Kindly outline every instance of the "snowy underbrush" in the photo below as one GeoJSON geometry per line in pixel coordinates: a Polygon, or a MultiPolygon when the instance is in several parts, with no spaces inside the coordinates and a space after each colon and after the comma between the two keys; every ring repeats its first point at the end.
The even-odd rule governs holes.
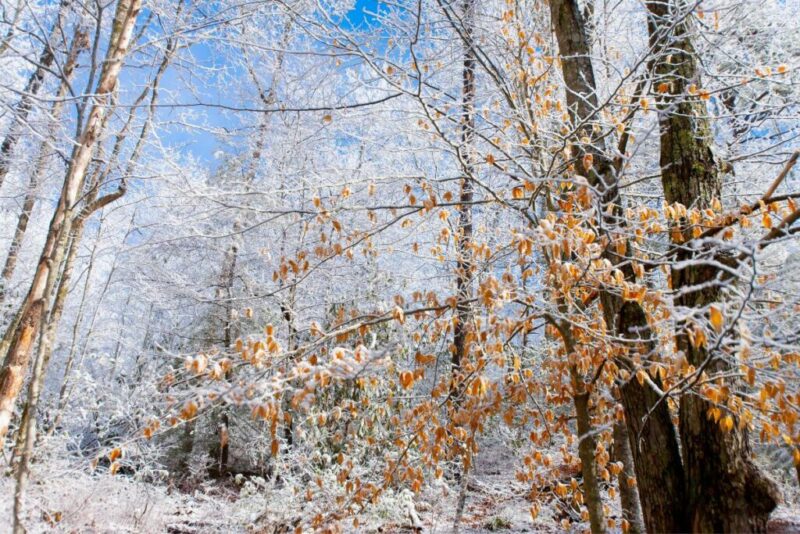
{"type": "MultiPolygon", "coordinates": [[[[136,469],[112,475],[101,461],[93,470],[91,459],[77,454],[62,437],[46,439],[38,449],[37,460],[32,466],[31,481],[25,502],[24,523],[29,533],[49,532],[213,534],[218,533],[291,532],[301,523],[307,533],[314,517],[338,509],[343,501],[335,464],[320,467],[319,459],[297,452],[279,456],[271,467],[276,476],[234,474],[215,480],[197,478],[191,482],[176,483],[170,473],[153,465],[138,464],[136,469]]],[[[564,529],[564,520],[568,515],[556,499],[544,499],[537,519],[531,520],[525,486],[513,479],[518,453],[498,442],[487,440],[468,482],[466,503],[460,529],[463,533],[508,532],[558,532],[564,529]]],[[[342,532],[409,532],[416,525],[431,533],[451,532],[460,486],[443,479],[429,483],[416,495],[407,489],[386,492],[380,500],[361,511],[356,528],[350,517],[341,523],[342,532]]],[[[798,493],[789,478],[773,476],[780,479],[787,502],[772,515],[771,532],[782,533],[800,527],[796,519],[798,493]]],[[[0,480],[0,533],[10,532],[15,478],[6,467],[0,480]]],[[[357,476],[374,479],[379,472],[374,466],[355,467],[357,476]]],[[[588,526],[573,517],[570,531],[581,532],[588,526]]],[[[618,517],[615,499],[608,498],[610,517],[618,517]]]]}
{"type": "MultiPolygon", "coordinates": [[[[316,516],[335,507],[338,486],[333,471],[322,471],[312,478],[307,472],[281,477],[268,478],[250,475],[231,475],[222,479],[175,483],[170,473],[162,469],[140,466],[139,470],[111,475],[102,461],[93,468],[91,460],[70,452],[71,446],[61,438],[52,438],[39,445],[25,501],[23,521],[29,533],[58,532],[215,533],[293,531],[296,525],[309,522],[316,516]],[[312,491],[313,499],[309,500],[304,487],[312,491]]],[[[390,493],[378,503],[370,506],[361,522],[373,532],[385,524],[402,524],[411,496],[390,493]]],[[[4,465],[0,483],[0,533],[11,532],[15,479],[10,469],[4,465]]],[[[298,459],[287,457],[274,465],[276,472],[292,473],[286,466],[298,459]]]]}

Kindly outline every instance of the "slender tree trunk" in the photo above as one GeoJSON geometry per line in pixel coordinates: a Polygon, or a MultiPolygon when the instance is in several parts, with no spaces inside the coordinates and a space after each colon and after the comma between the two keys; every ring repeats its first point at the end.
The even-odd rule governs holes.
{"type": "MultiPolygon", "coordinates": [[[[25,3],[23,0],[16,0],[13,14],[10,20],[8,21],[9,29],[0,41],[0,58],[8,48],[16,32],[17,28],[16,26],[23,7],[25,3]]],[[[9,5],[6,9],[10,9],[9,5]]]]}
{"type": "MultiPolygon", "coordinates": [[[[667,88],[658,100],[661,152],[661,176],[666,202],[702,209],[710,208],[714,199],[722,198],[722,179],[712,151],[712,139],[705,106],[700,98],[689,95],[689,84],[701,85],[697,54],[691,43],[688,8],[681,0],[647,1],[651,45],[657,45],[662,51],[655,65],[658,86],[667,88]]],[[[776,486],[757,467],[753,461],[746,430],[737,424],[728,432],[707,416],[712,404],[692,393],[682,396],[680,404],[680,434],[686,474],[687,500],[691,529],[696,532],[730,532],[765,531],[769,515],[780,499],[776,486]]],[[[722,273],[713,264],[726,259],[711,250],[698,250],[683,245],[691,236],[687,221],[681,221],[673,233],[673,241],[679,252],[676,260],[684,265],[671,271],[671,288],[679,293],[673,301],[679,310],[701,310],[724,299],[722,273]]],[[[683,353],[689,363],[697,368],[704,366],[709,373],[729,370],[729,365],[721,354],[711,354],[703,345],[695,346],[690,342],[686,325],[680,324],[676,333],[677,349],[683,353]]]]}
{"type": "Polygon", "coordinates": [[[22,523],[22,517],[24,500],[30,473],[30,464],[36,439],[36,433],[38,405],[44,381],[44,370],[47,364],[47,359],[51,351],[54,334],[53,329],[49,326],[42,333],[28,386],[27,402],[24,407],[17,436],[15,451],[15,456],[17,460],[13,515],[14,523],[13,528],[14,534],[25,534],[25,529],[22,523]]]}
{"type": "Polygon", "coordinates": [[[13,110],[9,131],[0,146],[0,186],[1,188],[10,167],[14,150],[21,136],[24,124],[33,106],[33,102],[42,86],[45,74],[53,64],[55,57],[55,48],[58,38],[61,34],[64,21],[72,0],[62,0],[58,15],[33,72],[29,78],[23,91],[23,95],[13,110]]]}
{"type": "MultiPolygon", "coordinates": [[[[37,414],[39,398],[44,382],[44,372],[51,353],[58,322],[64,306],[70,276],[76,255],[72,252],[64,259],[60,254],[54,263],[61,265],[63,259],[63,273],[59,282],[58,269],[51,269],[48,274],[43,302],[42,321],[44,325],[40,332],[40,338],[28,385],[27,402],[22,414],[16,442],[17,469],[14,502],[14,534],[21,534],[25,532],[21,519],[24,497],[29,477],[29,468],[36,437],[37,414]],[[54,290],[56,294],[50,301],[54,290]]],[[[62,245],[59,250],[64,250],[62,245]]]]}
{"type": "MultiPolygon", "coordinates": [[[[55,411],[55,415],[52,429],[59,426],[74,387],[69,381],[79,353],[81,357],[79,366],[87,353],[89,344],[99,312],[106,294],[116,272],[117,266],[117,259],[115,258],[107,276],[90,321],[86,337],[80,349],[76,348],[78,338],[76,330],[82,321],[83,311],[81,306],[73,330],[73,335],[65,365],[55,411]]],[[[91,280],[88,275],[83,287],[82,303],[88,294],[91,280]]],[[[134,215],[130,220],[128,229],[123,240],[132,232],[134,223],[134,215]]],[[[105,197],[115,194],[111,193],[105,197]]],[[[96,202],[91,204],[96,205],[96,202]]]]}
{"type": "MultiPolygon", "coordinates": [[[[287,301],[282,301],[280,305],[281,313],[287,328],[288,334],[288,352],[294,354],[298,347],[298,330],[296,325],[294,312],[296,289],[297,285],[293,285],[289,290],[289,295],[287,301]]],[[[293,419],[290,399],[290,395],[284,395],[282,403],[282,410],[284,414],[288,414],[284,427],[284,435],[287,445],[291,446],[293,443],[293,419]]],[[[284,243],[287,237],[284,234],[284,243]]]]}
{"type": "Polygon", "coordinates": [[[628,534],[644,534],[646,530],[638,492],[635,488],[636,479],[633,455],[629,439],[627,426],[624,421],[618,421],[614,423],[613,434],[616,459],[623,464],[623,468],[618,477],[618,485],[622,515],[629,525],[628,534]]]}
{"type": "MultiPolygon", "coordinates": [[[[462,14],[462,24],[464,52],[462,67],[462,82],[460,136],[460,144],[457,150],[457,154],[463,173],[460,183],[456,252],[456,304],[451,363],[451,394],[453,398],[452,415],[457,416],[461,405],[464,388],[462,370],[469,357],[471,341],[471,329],[473,321],[473,310],[470,303],[473,292],[474,264],[471,245],[473,238],[473,217],[472,204],[474,196],[473,176],[475,171],[475,160],[474,149],[475,127],[476,71],[477,64],[474,40],[474,22],[477,5],[476,0],[463,0],[462,14]]],[[[467,497],[469,470],[466,460],[461,471],[455,470],[455,478],[461,482],[453,528],[454,532],[458,532],[467,497]]]]}
{"type": "MultiPolygon", "coordinates": [[[[22,518],[25,492],[26,492],[30,469],[30,460],[33,454],[37,420],[38,401],[40,397],[42,381],[32,378],[29,382],[28,400],[25,405],[17,438],[17,442],[15,455],[17,459],[16,480],[13,510],[13,534],[24,534],[26,531],[22,523],[22,518]]],[[[39,349],[34,365],[34,376],[43,376],[44,357],[43,350],[39,349]]],[[[43,338],[40,344],[44,345],[45,342],[43,338]]]]}
{"type": "Polygon", "coordinates": [[[464,173],[461,182],[458,210],[457,261],[456,266],[456,320],[454,328],[454,345],[452,357],[452,366],[453,380],[457,382],[461,369],[469,354],[469,334],[473,312],[470,303],[473,290],[474,268],[471,249],[473,229],[473,220],[472,205],[474,194],[474,188],[472,180],[475,164],[473,150],[475,131],[476,59],[473,38],[476,0],[464,0],[463,30],[465,37],[462,76],[462,114],[460,127],[461,142],[458,153],[464,173]]]}
{"type": "MultiPolygon", "coordinates": [[[[642,505],[625,511],[631,525],[645,524],[650,532],[673,532],[686,530],[683,502],[684,480],[677,435],[666,404],[662,403],[650,414],[650,409],[658,400],[658,394],[636,380],[631,380],[621,386],[620,391],[637,481],[636,486],[623,486],[621,498],[630,503],[636,502],[636,492],[642,505]],[[638,507],[642,510],[643,518],[636,517],[638,507]],[[642,423],[646,416],[648,421],[644,429],[642,423]]],[[[584,153],[592,155],[595,163],[591,169],[586,169],[590,182],[601,194],[598,212],[602,214],[604,231],[622,226],[622,217],[616,171],[604,148],[603,143],[593,131],[593,118],[598,110],[597,89],[585,23],[575,0],[550,0],[551,18],[562,58],[562,71],[566,86],[567,102],[574,122],[585,124],[576,137],[586,137],[591,140],[588,145],[580,146],[576,161],[582,161],[584,153]]],[[[647,318],[640,306],[634,303],[624,305],[620,295],[601,289],[600,300],[603,308],[604,318],[609,331],[637,340],[644,336],[649,337],[647,318]]],[[[603,255],[615,265],[627,259],[614,254],[608,246],[603,255]]],[[[627,279],[634,279],[634,274],[629,263],[620,266],[627,279]]],[[[615,440],[615,447],[624,450],[626,445],[615,440]]],[[[616,436],[622,437],[622,433],[617,431],[616,436]]]]}
{"type": "Polygon", "coordinates": [[[28,367],[32,345],[41,327],[46,297],[46,282],[51,273],[58,265],[58,257],[63,254],[63,249],[72,221],[74,207],[99,136],[109,97],[117,82],[124,58],[127,54],[136,20],[141,6],[141,0],[119,0],[117,6],[107,53],[95,94],[96,101],[92,108],[70,162],[59,201],[49,227],[48,234],[28,293],[20,306],[19,323],[7,331],[4,339],[8,340],[8,351],[0,373],[0,439],[4,438],[7,433],[12,413],[28,367]]]}
{"type": "Polygon", "coordinates": [[[71,43],[69,52],[62,73],[62,80],[56,95],[56,99],[52,106],[48,122],[50,126],[46,129],[48,137],[40,143],[39,154],[32,172],[15,231],[3,269],[0,275],[0,305],[4,300],[8,286],[13,275],[31,214],[33,210],[39,185],[43,181],[52,153],[50,148],[55,142],[54,127],[58,122],[62,114],[65,101],[63,99],[66,95],[73,77],[77,59],[81,51],[87,47],[86,34],[77,29],[71,43]]]}
{"type": "MultiPolygon", "coordinates": [[[[233,291],[240,240],[241,223],[237,220],[234,224],[234,238],[225,255],[223,261],[222,270],[220,274],[220,282],[215,293],[216,302],[224,302],[223,318],[221,322],[224,350],[228,351],[232,349],[233,345],[234,311],[233,304],[233,291]]],[[[230,441],[230,423],[227,411],[224,407],[218,417],[218,430],[219,444],[217,463],[219,476],[224,476],[228,469],[230,441]]]]}
{"type": "MultiPolygon", "coordinates": [[[[589,514],[591,533],[596,534],[606,532],[606,526],[597,472],[596,450],[597,442],[591,422],[591,418],[589,406],[590,392],[580,391],[573,395],[576,412],[578,437],[579,441],[578,450],[582,465],[583,483],[583,488],[585,496],[585,503],[589,514]]],[[[575,385],[579,386],[577,381],[582,381],[581,377],[574,377],[575,385]]]]}

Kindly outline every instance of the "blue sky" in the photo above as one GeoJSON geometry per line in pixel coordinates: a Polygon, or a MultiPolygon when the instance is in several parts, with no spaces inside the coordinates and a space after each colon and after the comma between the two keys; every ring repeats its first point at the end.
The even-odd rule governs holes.
{"type": "Polygon", "coordinates": [[[374,22],[374,17],[368,14],[378,11],[379,4],[379,0],[357,0],[354,8],[348,13],[347,18],[349,20],[353,27],[360,27],[370,22],[374,22]]]}
{"type": "MultiPolygon", "coordinates": [[[[198,128],[187,129],[182,127],[172,129],[165,134],[163,141],[183,153],[192,156],[213,168],[220,163],[215,154],[221,151],[225,152],[231,149],[218,141],[212,132],[198,128]]],[[[198,122],[210,128],[225,128],[236,130],[244,124],[238,119],[245,119],[244,115],[228,113],[212,106],[194,110],[200,118],[198,122]]],[[[347,15],[344,22],[350,28],[356,29],[364,28],[377,20],[371,13],[377,12],[380,6],[380,0],[357,0],[353,8],[347,15]]],[[[192,47],[191,52],[194,59],[204,67],[224,67],[219,58],[207,44],[201,43],[192,47]]],[[[168,71],[163,82],[165,89],[174,91],[178,95],[174,100],[180,102],[192,102],[193,98],[182,89],[187,80],[181,80],[181,75],[168,71]]],[[[214,90],[201,96],[204,102],[211,104],[235,104],[224,95],[214,90]]],[[[178,119],[184,110],[165,108],[160,111],[161,120],[178,119]]]]}

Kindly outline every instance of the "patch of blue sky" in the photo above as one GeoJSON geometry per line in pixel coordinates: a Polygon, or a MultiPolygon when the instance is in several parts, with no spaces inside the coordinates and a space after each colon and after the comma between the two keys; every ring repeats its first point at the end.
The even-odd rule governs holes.
{"type": "MultiPolygon", "coordinates": [[[[244,136],[248,124],[252,123],[252,112],[239,112],[223,109],[227,107],[258,108],[258,103],[244,101],[245,95],[225,88],[231,86],[230,81],[237,78],[248,79],[248,75],[239,65],[229,61],[225,57],[231,50],[223,51],[201,40],[182,53],[189,58],[181,61],[181,66],[173,66],[165,73],[161,87],[161,98],[155,123],[161,125],[160,140],[168,148],[201,162],[212,170],[220,164],[219,153],[235,152],[245,145],[244,136]]],[[[355,5],[336,23],[345,31],[357,31],[373,29],[381,24],[379,13],[387,9],[379,0],[356,0],[355,5]]],[[[124,71],[121,87],[142,87],[154,69],[144,68],[124,71]]],[[[341,145],[346,146],[352,145],[352,139],[341,139],[341,145]]],[[[354,66],[351,62],[344,62],[341,67],[345,69],[354,66]]],[[[385,37],[381,37],[378,49],[385,47],[385,37]]],[[[315,106],[327,104],[319,101],[315,106]]],[[[339,97],[346,98],[342,92],[339,97]]]]}
{"type": "Polygon", "coordinates": [[[377,0],[357,0],[354,6],[346,15],[344,21],[345,26],[350,29],[361,29],[366,28],[378,23],[378,19],[377,15],[380,9],[380,2],[377,0]]]}

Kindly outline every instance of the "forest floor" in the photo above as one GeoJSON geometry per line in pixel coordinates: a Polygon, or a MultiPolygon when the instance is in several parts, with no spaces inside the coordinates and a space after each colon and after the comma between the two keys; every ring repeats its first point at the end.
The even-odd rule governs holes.
{"type": "MultiPolygon", "coordinates": [[[[316,511],[310,507],[286,506],[290,502],[297,502],[287,491],[262,481],[241,484],[212,482],[199,483],[190,493],[167,486],[137,481],[133,477],[82,472],[70,468],[66,460],[51,460],[34,465],[24,521],[29,533],[50,532],[207,534],[293,532],[293,522],[299,517],[311,518],[316,511]]],[[[562,532],[561,520],[568,516],[555,502],[544,503],[536,520],[532,521],[523,485],[513,479],[517,461],[510,450],[497,446],[488,449],[480,458],[468,482],[464,511],[459,532],[466,534],[497,532],[562,532]]],[[[453,524],[459,488],[441,483],[414,496],[408,491],[389,495],[363,517],[359,533],[394,533],[415,532],[414,523],[425,533],[440,534],[453,532],[453,524]]],[[[791,502],[775,511],[768,531],[775,534],[800,533],[800,510],[797,506],[796,488],[786,488],[791,495],[791,502]]],[[[0,533],[10,532],[14,484],[14,478],[6,474],[0,478],[0,533]]],[[[575,532],[585,531],[587,524],[574,523],[570,529],[575,532]]],[[[357,531],[348,525],[344,532],[357,531]]]]}

